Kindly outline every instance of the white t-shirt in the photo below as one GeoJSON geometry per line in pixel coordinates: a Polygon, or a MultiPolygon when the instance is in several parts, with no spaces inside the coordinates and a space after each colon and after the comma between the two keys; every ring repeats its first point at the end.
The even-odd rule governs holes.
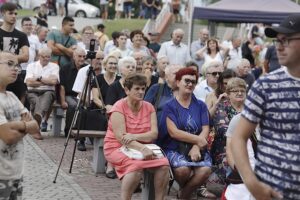
{"type": "Polygon", "coordinates": [[[29,64],[34,62],[35,60],[36,55],[39,48],[40,47],[40,43],[38,37],[36,35],[30,34],[32,35],[28,36],[28,40],[30,45],[29,50],[29,58],[27,63],[23,63],[21,64],[22,70],[26,70],[28,65],[29,64]]]}
{"type": "MultiPolygon", "coordinates": [[[[226,198],[232,200],[254,200],[253,196],[251,194],[246,187],[245,184],[229,184],[226,190],[225,195],[226,198]]],[[[241,115],[240,113],[238,114],[232,118],[229,124],[226,134],[227,137],[232,137],[234,130],[238,125],[241,115]]],[[[249,157],[250,164],[252,169],[254,170],[256,160],[254,156],[254,153],[251,140],[249,139],[248,138],[247,145],[247,149],[249,157]]]]}
{"type": "MultiPolygon", "coordinates": [[[[54,75],[56,76],[58,81],[59,81],[59,66],[55,63],[49,62],[47,66],[42,67],[39,60],[35,62],[28,65],[26,74],[24,82],[26,83],[26,81],[28,78],[39,77],[41,76],[45,78],[49,77],[50,75],[54,75]]],[[[28,90],[32,89],[43,90],[55,90],[55,86],[45,85],[41,85],[43,86],[35,87],[28,87],[28,90]]]]}
{"type": "MultiPolygon", "coordinates": [[[[5,144],[0,138],[0,180],[16,180],[21,178],[23,173],[24,153],[24,149],[23,138],[15,144],[11,145],[5,144]]],[[[11,121],[21,121],[21,114],[28,112],[28,111],[19,100],[12,92],[8,92],[4,93],[0,92],[0,125],[4,124],[11,121]]]]}

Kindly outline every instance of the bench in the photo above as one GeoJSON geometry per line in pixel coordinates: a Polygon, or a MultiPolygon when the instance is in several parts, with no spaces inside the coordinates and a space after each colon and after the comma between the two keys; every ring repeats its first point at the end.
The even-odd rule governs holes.
{"type": "MultiPolygon", "coordinates": [[[[102,131],[86,130],[79,130],[79,138],[86,137],[94,138],[93,144],[94,146],[93,159],[92,164],[92,168],[95,173],[105,173],[105,165],[106,161],[104,155],[103,148],[104,142],[104,138],[106,134],[106,131],[102,131]]],[[[77,134],[77,130],[75,129],[74,128],[71,132],[72,136],[74,136],[76,139],[77,134]]]]}
{"type": "Polygon", "coordinates": [[[64,117],[64,111],[61,106],[60,104],[56,103],[55,102],[52,106],[53,110],[52,109],[53,115],[53,125],[52,132],[54,136],[60,136],[61,130],[62,120],[64,117]]]}

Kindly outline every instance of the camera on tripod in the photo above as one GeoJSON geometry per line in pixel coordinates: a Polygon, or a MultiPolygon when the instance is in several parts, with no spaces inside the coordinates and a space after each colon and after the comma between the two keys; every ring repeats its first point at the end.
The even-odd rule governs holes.
{"type": "Polygon", "coordinates": [[[95,59],[96,55],[95,48],[96,43],[96,39],[91,39],[90,42],[89,46],[89,50],[88,50],[86,55],[86,59],[95,59]]]}

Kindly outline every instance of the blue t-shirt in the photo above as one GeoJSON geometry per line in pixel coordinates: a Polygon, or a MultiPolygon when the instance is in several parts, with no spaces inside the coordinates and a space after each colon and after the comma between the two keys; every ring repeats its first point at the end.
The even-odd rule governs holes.
{"type": "Polygon", "coordinates": [[[261,130],[261,138],[258,144],[257,155],[257,161],[255,169],[256,173],[261,180],[282,193],[285,199],[300,199],[300,79],[293,77],[288,73],[286,68],[282,68],[270,73],[262,77],[255,82],[249,92],[245,104],[245,108],[241,115],[253,123],[259,123],[261,130]]]}
{"type": "Polygon", "coordinates": [[[171,138],[167,130],[166,121],[167,117],[174,122],[178,129],[183,130],[192,134],[199,135],[202,130],[202,126],[209,125],[209,116],[207,107],[203,101],[197,99],[193,94],[192,100],[188,108],[182,107],[175,98],[174,98],[167,102],[163,109],[161,120],[159,124],[159,133],[157,143],[163,149],[167,151],[172,150],[177,150],[178,146],[177,140],[171,138]]]}

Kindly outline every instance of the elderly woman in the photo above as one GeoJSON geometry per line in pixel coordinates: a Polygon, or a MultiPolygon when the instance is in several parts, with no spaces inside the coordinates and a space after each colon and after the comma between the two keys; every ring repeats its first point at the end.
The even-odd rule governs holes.
{"type": "Polygon", "coordinates": [[[144,35],[142,31],[140,30],[135,30],[130,33],[130,39],[132,43],[132,49],[130,49],[134,52],[143,52],[147,55],[149,56],[151,55],[149,49],[145,46],[143,44],[143,39],[144,35]]]}
{"type": "Polygon", "coordinates": [[[157,58],[157,74],[155,74],[159,77],[159,81],[157,82],[162,83],[163,83],[165,79],[165,70],[168,65],[169,65],[169,60],[167,56],[163,55],[163,56],[157,58]]]}
{"type": "Polygon", "coordinates": [[[159,78],[158,77],[153,75],[153,73],[155,69],[155,60],[154,58],[150,56],[147,56],[142,59],[142,74],[144,74],[147,78],[146,92],[152,85],[157,83],[159,78]]]}
{"type": "Polygon", "coordinates": [[[146,147],[144,144],[153,142],[158,136],[156,114],[153,107],[150,103],[143,101],[147,81],[145,76],[138,74],[131,74],[126,77],[124,83],[124,87],[127,97],[116,102],[109,112],[110,116],[107,133],[104,140],[104,150],[105,156],[108,162],[112,163],[115,168],[118,178],[122,180],[121,193],[121,200],[130,200],[134,191],[138,185],[142,177],[142,173],[144,169],[152,169],[154,172],[155,199],[162,200],[165,198],[167,185],[169,180],[169,164],[167,158],[156,158],[152,150],[146,147]],[[119,150],[122,145],[139,151],[143,154],[144,158],[143,160],[135,160],[128,157],[119,150]]]}
{"type": "Polygon", "coordinates": [[[230,79],[227,84],[226,89],[227,98],[219,102],[216,107],[215,117],[213,119],[213,123],[215,131],[215,136],[214,140],[212,144],[211,153],[213,160],[213,164],[218,166],[217,173],[221,179],[221,182],[225,180],[226,171],[228,166],[226,166],[226,153],[225,149],[226,143],[226,133],[229,123],[234,116],[241,112],[244,106],[244,102],[246,97],[246,92],[247,86],[245,81],[239,78],[234,77],[230,79]]]}
{"type": "MultiPolygon", "coordinates": [[[[99,84],[101,94],[103,99],[105,99],[107,95],[107,93],[109,86],[120,79],[121,77],[117,75],[118,60],[119,59],[112,55],[109,55],[105,57],[103,61],[103,68],[105,69],[105,73],[104,74],[100,74],[96,77],[99,84]]],[[[100,108],[103,107],[102,102],[99,97],[100,96],[95,82],[93,82],[92,86],[93,102],[96,106],[100,108]]]]}
{"type": "Polygon", "coordinates": [[[109,111],[114,103],[126,96],[126,94],[124,88],[124,84],[123,86],[126,77],[130,74],[135,73],[136,69],[136,62],[134,58],[130,57],[123,57],[125,58],[121,58],[118,63],[119,71],[121,75],[121,78],[117,81],[111,84],[106,93],[111,95],[107,95],[105,99],[106,109],[109,111]]]}
{"type": "MultiPolygon", "coordinates": [[[[197,72],[190,68],[182,68],[176,74],[176,82],[178,90],[178,94],[174,98],[167,102],[163,109],[160,126],[160,133],[164,139],[162,143],[162,147],[165,151],[171,166],[173,169],[175,180],[179,183],[180,189],[178,194],[178,198],[183,199],[190,199],[191,194],[206,181],[211,173],[211,159],[206,147],[207,143],[206,139],[209,132],[209,117],[207,108],[203,101],[197,100],[193,93],[198,77],[197,72]]],[[[204,195],[213,195],[206,190],[204,195]]]]}

